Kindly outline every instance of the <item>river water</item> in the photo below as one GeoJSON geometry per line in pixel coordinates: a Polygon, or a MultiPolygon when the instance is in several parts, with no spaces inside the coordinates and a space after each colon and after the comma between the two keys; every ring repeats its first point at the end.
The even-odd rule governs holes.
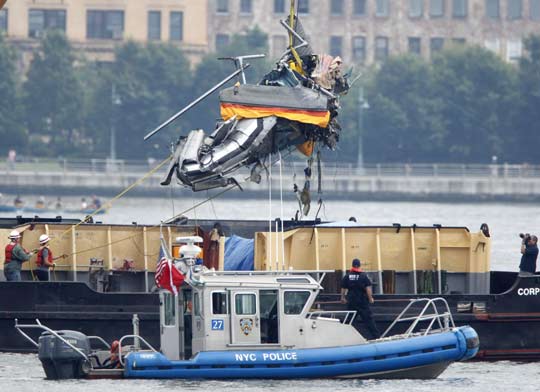
{"type": "Polygon", "coordinates": [[[279,380],[186,381],[178,380],[170,381],[148,380],[106,380],[78,381],[74,380],[54,381],[45,380],[43,371],[36,355],[26,354],[0,354],[0,390],[4,392],[98,392],[113,391],[117,392],[162,391],[206,390],[219,392],[238,391],[288,391],[292,392],[303,391],[347,391],[394,392],[417,391],[435,392],[458,391],[496,392],[518,391],[522,392],[538,391],[538,381],[540,377],[540,365],[535,363],[516,363],[503,361],[492,363],[470,362],[452,364],[438,379],[425,381],[411,380],[306,380],[283,381],[279,380]]]}
{"type": "MultiPolygon", "coordinates": [[[[35,355],[0,354],[0,392],[37,391],[43,392],[82,391],[99,392],[112,390],[119,392],[169,390],[258,391],[310,391],[314,390],[351,391],[361,390],[394,392],[413,391],[477,391],[481,392],[510,391],[539,391],[540,364],[504,362],[486,363],[477,362],[455,363],[436,380],[426,381],[403,380],[399,381],[320,380],[314,381],[149,381],[145,380],[47,381],[35,355]]],[[[489,223],[492,235],[492,270],[516,270],[519,260],[520,232],[540,233],[540,216],[536,205],[521,203],[449,203],[416,202],[372,202],[352,201],[326,201],[320,213],[322,220],[345,220],[354,215],[361,225],[389,225],[393,223],[426,225],[467,226],[473,231],[477,231],[482,223],[489,223]]],[[[190,209],[205,198],[204,196],[186,199],[156,198],[125,198],[118,200],[106,214],[97,216],[97,220],[107,223],[137,223],[154,224],[190,209]]],[[[277,217],[281,215],[279,202],[274,202],[270,212],[268,200],[222,199],[207,203],[184,214],[191,218],[202,219],[266,219],[270,216],[277,217]]],[[[283,205],[283,217],[291,217],[298,208],[294,200],[286,200],[283,205]]],[[[73,198],[71,202],[76,203],[77,199],[73,198]]]]}
{"type": "MultiPolygon", "coordinates": [[[[382,202],[355,200],[328,200],[323,203],[318,216],[324,220],[348,220],[350,216],[355,216],[359,225],[391,225],[396,222],[405,225],[427,225],[440,224],[444,226],[466,226],[472,231],[478,231],[482,223],[489,224],[492,240],[491,270],[517,271],[520,258],[520,232],[529,232],[540,236],[540,215],[537,204],[531,203],[505,202],[462,203],[416,202],[382,202]]],[[[279,218],[282,214],[285,219],[291,219],[299,207],[289,193],[284,194],[285,200],[282,208],[276,193],[270,207],[269,199],[240,199],[224,198],[205,201],[213,194],[198,193],[192,198],[184,198],[174,197],[167,191],[160,197],[147,198],[125,197],[115,201],[110,209],[103,215],[97,215],[94,219],[105,223],[128,224],[135,222],[142,224],[155,224],[180,214],[196,219],[241,219],[266,220],[270,217],[279,218]]],[[[74,197],[64,197],[63,201],[67,208],[76,209],[81,199],[74,197]]],[[[314,200],[308,219],[313,219],[318,207],[314,200]]],[[[82,218],[79,214],[63,213],[65,218],[82,218]]],[[[55,217],[57,213],[52,212],[39,215],[55,217]]],[[[27,199],[30,206],[37,197],[27,199]]],[[[12,196],[6,196],[3,201],[12,200],[12,196]]]]}
{"type": "MultiPolygon", "coordinates": [[[[478,231],[482,223],[488,223],[492,237],[492,270],[517,270],[520,258],[520,239],[517,233],[524,232],[540,234],[540,214],[535,204],[502,202],[498,203],[445,203],[423,202],[379,202],[335,200],[329,200],[324,203],[319,215],[324,220],[347,220],[350,216],[355,216],[359,225],[389,225],[393,223],[425,225],[441,224],[445,226],[466,226],[472,231],[478,231]]],[[[262,199],[222,199],[208,202],[197,208],[191,209],[206,198],[205,196],[191,199],[151,198],[126,198],[118,200],[106,214],[96,218],[105,223],[130,223],[135,221],[139,223],[153,224],[189,210],[185,215],[191,218],[226,219],[266,219],[270,216],[275,218],[281,216],[281,207],[279,201],[273,200],[271,212],[268,200],[262,199]]],[[[283,216],[290,219],[298,208],[294,200],[286,200],[283,204],[283,216]]],[[[310,218],[314,216],[317,206],[314,201],[310,218]]]]}

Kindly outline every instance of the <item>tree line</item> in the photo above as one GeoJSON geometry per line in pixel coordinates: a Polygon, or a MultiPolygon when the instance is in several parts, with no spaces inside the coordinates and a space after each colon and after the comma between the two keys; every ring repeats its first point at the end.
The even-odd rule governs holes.
{"type": "MultiPolygon", "coordinates": [[[[108,157],[112,128],[116,133],[117,158],[140,159],[165,156],[171,142],[191,129],[212,130],[219,115],[217,93],[146,143],[142,140],[144,135],[234,70],[232,62],[217,57],[268,52],[267,36],[256,27],[245,34],[234,36],[229,45],[218,52],[209,54],[193,67],[183,52],[174,45],[125,42],[115,49],[115,63],[90,62],[72,48],[62,32],[49,32],[42,39],[24,76],[16,67],[17,53],[0,35],[0,154],[12,148],[25,155],[39,157],[108,157]]],[[[363,141],[365,162],[432,162],[487,163],[496,155],[499,162],[520,163],[540,163],[540,154],[536,153],[539,144],[540,104],[540,36],[531,36],[524,41],[524,55],[517,65],[506,63],[494,54],[480,47],[457,45],[441,52],[428,61],[417,56],[405,55],[391,58],[381,66],[365,70],[360,80],[341,101],[340,123],[343,129],[337,153],[324,153],[333,160],[356,163],[360,136],[363,141]],[[359,119],[359,86],[363,89],[366,105],[359,119]]],[[[270,59],[252,61],[247,81],[255,82],[273,67],[270,59]]]]}

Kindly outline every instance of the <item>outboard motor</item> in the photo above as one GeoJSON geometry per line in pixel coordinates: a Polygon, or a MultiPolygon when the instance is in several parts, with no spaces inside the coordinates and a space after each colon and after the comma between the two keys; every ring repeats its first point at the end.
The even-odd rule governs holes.
{"type": "MultiPolygon", "coordinates": [[[[63,341],[49,332],[43,332],[39,338],[39,357],[45,371],[47,379],[65,379],[82,378],[91,370],[87,367],[86,358],[63,341]]],[[[90,354],[90,342],[86,335],[76,331],[66,330],[56,332],[60,336],[87,356],[90,354]]]]}

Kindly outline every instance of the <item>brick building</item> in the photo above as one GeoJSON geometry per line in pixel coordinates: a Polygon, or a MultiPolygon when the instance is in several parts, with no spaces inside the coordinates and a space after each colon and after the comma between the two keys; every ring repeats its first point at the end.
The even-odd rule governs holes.
{"type": "MultiPolygon", "coordinates": [[[[493,51],[508,61],[516,60],[522,54],[522,38],[532,33],[540,34],[540,0],[297,0],[299,13],[306,31],[310,35],[310,42],[316,51],[342,56],[347,63],[370,64],[381,61],[390,55],[412,52],[428,58],[435,52],[448,45],[465,43],[481,45],[493,51]]],[[[284,29],[279,25],[278,20],[287,18],[289,0],[208,0],[209,42],[212,49],[227,43],[231,35],[257,25],[269,35],[270,54],[274,59],[284,51],[287,39],[284,29]]]]}

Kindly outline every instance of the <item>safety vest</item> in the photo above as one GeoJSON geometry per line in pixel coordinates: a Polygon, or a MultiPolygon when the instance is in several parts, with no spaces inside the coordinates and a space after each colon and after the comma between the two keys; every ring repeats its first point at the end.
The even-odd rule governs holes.
{"type": "Polygon", "coordinates": [[[15,243],[11,243],[7,245],[5,249],[5,264],[11,263],[12,259],[13,250],[17,244],[15,243]]]}
{"type": "MultiPolygon", "coordinates": [[[[38,267],[41,267],[43,264],[43,250],[47,247],[43,247],[38,251],[37,256],[37,261],[36,263],[38,267]]],[[[48,251],[48,255],[47,260],[51,265],[53,261],[52,253],[49,248],[48,251]]]]}

